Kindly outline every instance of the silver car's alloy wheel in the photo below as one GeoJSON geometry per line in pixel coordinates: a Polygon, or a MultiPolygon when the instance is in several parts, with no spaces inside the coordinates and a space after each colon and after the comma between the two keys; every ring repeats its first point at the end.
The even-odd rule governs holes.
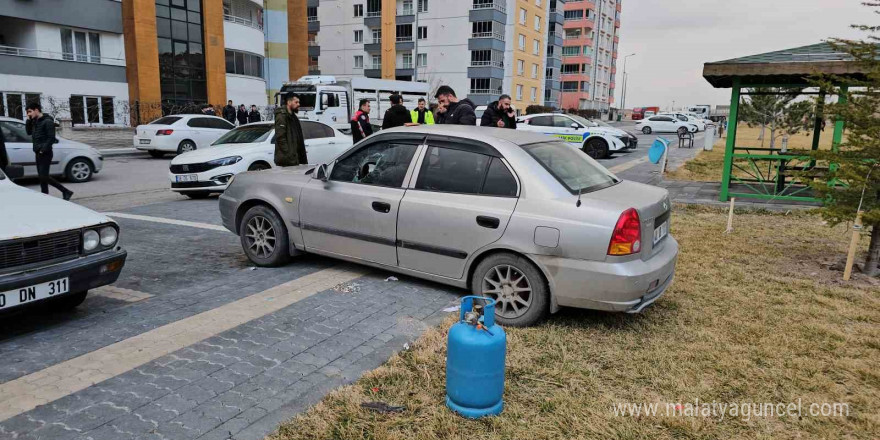
{"type": "Polygon", "coordinates": [[[276,244],[276,236],[275,231],[270,221],[264,217],[260,216],[254,216],[246,225],[247,229],[245,236],[249,252],[260,258],[268,258],[274,253],[276,244]]]}
{"type": "Polygon", "coordinates": [[[531,305],[532,299],[532,289],[527,276],[511,265],[498,265],[488,271],[483,279],[482,294],[497,299],[496,312],[500,317],[511,319],[519,317],[526,313],[531,305]]]}
{"type": "Polygon", "coordinates": [[[91,170],[88,164],[84,162],[77,162],[72,165],[71,170],[71,174],[74,179],[78,181],[83,181],[87,179],[91,174],[91,170]]]}

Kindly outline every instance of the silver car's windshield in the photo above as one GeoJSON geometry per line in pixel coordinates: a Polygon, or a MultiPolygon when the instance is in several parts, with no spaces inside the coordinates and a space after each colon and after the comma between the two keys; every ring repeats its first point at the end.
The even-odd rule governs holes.
{"type": "Polygon", "coordinates": [[[213,145],[215,145],[249,143],[257,143],[265,141],[268,137],[273,128],[273,125],[261,124],[262,125],[245,126],[234,129],[221,136],[213,145]]]}
{"type": "Polygon", "coordinates": [[[553,141],[525,145],[521,147],[532,156],[569,191],[573,194],[590,192],[611,186],[619,182],[612,174],[584,153],[571,147],[567,143],[560,141],[553,141]]]}

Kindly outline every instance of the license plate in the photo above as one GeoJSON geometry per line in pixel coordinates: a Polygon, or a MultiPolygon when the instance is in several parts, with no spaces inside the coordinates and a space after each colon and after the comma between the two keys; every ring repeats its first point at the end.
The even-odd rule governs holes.
{"type": "Polygon", "coordinates": [[[653,238],[653,244],[657,243],[665,237],[668,233],[668,221],[663,223],[659,226],[654,229],[653,238]]]}
{"type": "Polygon", "coordinates": [[[198,180],[198,176],[194,174],[189,174],[191,175],[180,175],[176,176],[176,182],[180,183],[189,182],[197,182],[198,180]]]}
{"type": "Polygon", "coordinates": [[[143,145],[150,144],[151,140],[149,139],[139,139],[139,144],[143,145]]]}
{"type": "Polygon", "coordinates": [[[68,277],[56,280],[5,292],[0,292],[0,309],[10,308],[48,298],[69,292],[69,282],[68,277]]]}

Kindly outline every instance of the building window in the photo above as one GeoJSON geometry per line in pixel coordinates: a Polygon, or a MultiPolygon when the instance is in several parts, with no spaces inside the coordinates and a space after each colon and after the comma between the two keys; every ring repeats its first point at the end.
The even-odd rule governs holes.
{"type": "Polygon", "coordinates": [[[381,55],[372,55],[372,66],[370,66],[374,69],[380,69],[381,67],[381,55]]]}
{"type": "Polygon", "coordinates": [[[357,30],[355,31],[354,32],[354,42],[357,43],[362,43],[363,41],[363,30],[357,30]]]}
{"type": "Polygon", "coordinates": [[[358,56],[354,56],[354,68],[357,69],[363,69],[363,64],[364,60],[362,55],[356,55],[358,56]]]}
{"type": "Polygon", "coordinates": [[[413,67],[412,53],[406,53],[402,54],[402,67],[400,68],[407,69],[412,69],[413,67]]]}
{"type": "Polygon", "coordinates": [[[568,21],[571,20],[579,20],[583,19],[584,14],[584,10],[565,10],[564,13],[564,20],[568,21]]]}
{"type": "Polygon", "coordinates": [[[517,60],[517,73],[519,76],[523,76],[524,74],[524,60],[517,60]]]}
{"type": "Polygon", "coordinates": [[[263,57],[254,54],[226,49],[225,53],[226,55],[226,73],[263,78],[263,57]]]}
{"type": "Polygon", "coordinates": [[[106,124],[110,125],[115,124],[114,102],[112,97],[85,96],[79,95],[72,95],[69,102],[71,116],[71,120],[73,124],[106,124]]]}
{"type": "Polygon", "coordinates": [[[534,18],[534,30],[539,31],[540,31],[541,26],[540,24],[541,22],[540,17],[536,16],[534,18]]]}
{"type": "Polygon", "coordinates": [[[532,73],[531,77],[535,80],[538,76],[538,65],[536,64],[532,64],[532,73]]]}
{"type": "Polygon", "coordinates": [[[380,44],[381,42],[381,28],[375,28],[377,29],[372,29],[372,43],[375,44],[380,44]]]}
{"type": "Polygon", "coordinates": [[[578,91],[578,82],[576,81],[563,81],[562,84],[562,91],[567,92],[574,92],[578,91]]]}
{"type": "Polygon", "coordinates": [[[525,36],[523,34],[519,34],[518,38],[519,40],[519,49],[523,51],[525,50],[526,40],[525,36]]]}
{"type": "Polygon", "coordinates": [[[561,68],[561,73],[564,74],[576,74],[580,73],[580,65],[578,64],[563,64],[561,68]]]}
{"type": "Polygon", "coordinates": [[[417,55],[417,67],[427,67],[428,63],[427,62],[427,54],[423,53],[421,53],[417,55]]]}
{"type": "Polygon", "coordinates": [[[362,4],[355,4],[354,7],[354,17],[363,17],[364,13],[363,6],[362,4]]]}
{"type": "Polygon", "coordinates": [[[475,94],[489,94],[491,91],[490,78],[471,78],[471,88],[470,93],[475,94]]]}
{"type": "Polygon", "coordinates": [[[418,29],[418,39],[420,40],[427,39],[428,37],[428,31],[427,26],[419,26],[418,29]]]}
{"type": "Polygon", "coordinates": [[[307,18],[308,22],[316,22],[318,21],[317,12],[318,7],[308,7],[307,10],[307,18]]]}
{"type": "Polygon", "coordinates": [[[526,23],[527,13],[525,9],[521,8],[519,12],[520,12],[519,18],[519,22],[521,25],[525,25],[526,23]]]}
{"type": "Polygon", "coordinates": [[[580,46],[564,46],[561,51],[562,56],[576,56],[580,55],[580,46]]]}
{"type": "Polygon", "coordinates": [[[538,55],[540,51],[540,42],[537,40],[533,40],[533,53],[534,55],[538,55]]]}
{"type": "MultiPolygon", "coordinates": [[[[161,95],[164,115],[174,111],[179,111],[180,106],[198,104],[207,102],[207,91],[203,42],[202,0],[176,0],[169,2],[165,0],[156,0],[156,18],[161,95]]],[[[253,65],[245,66],[244,55],[238,61],[234,53],[230,59],[227,52],[227,70],[245,69],[253,73],[255,69],[253,65]]],[[[259,74],[262,75],[262,59],[258,57],[259,74]]]]}
{"type": "Polygon", "coordinates": [[[418,12],[420,13],[424,13],[428,12],[428,0],[418,0],[418,12]]]}
{"type": "Polygon", "coordinates": [[[412,41],[412,25],[408,24],[404,24],[400,25],[396,25],[396,41],[401,42],[408,42],[412,41]]]}
{"type": "Polygon", "coordinates": [[[531,89],[531,100],[532,102],[536,102],[537,100],[537,88],[533,87],[531,89]]]}
{"type": "Polygon", "coordinates": [[[564,39],[576,39],[581,37],[582,33],[581,34],[581,29],[565,29],[564,32],[564,39]]]}
{"type": "Polygon", "coordinates": [[[516,86],[516,100],[521,101],[523,98],[523,85],[519,84],[517,85],[516,86]]]}
{"type": "Polygon", "coordinates": [[[412,0],[404,0],[402,6],[402,15],[408,16],[409,15],[413,15],[413,4],[412,0]]]}
{"type": "MultiPolygon", "coordinates": [[[[26,113],[25,108],[27,104],[34,102],[42,103],[41,95],[37,93],[5,92],[0,92],[0,116],[5,116],[21,120],[25,119],[26,113]]],[[[9,137],[5,141],[10,142],[9,137]]]]}
{"type": "Polygon", "coordinates": [[[70,29],[61,29],[62,56],[64,60],[71,61],[101,63],[100,38],[99,33],[89,32],[74,31],[70,29]]]}

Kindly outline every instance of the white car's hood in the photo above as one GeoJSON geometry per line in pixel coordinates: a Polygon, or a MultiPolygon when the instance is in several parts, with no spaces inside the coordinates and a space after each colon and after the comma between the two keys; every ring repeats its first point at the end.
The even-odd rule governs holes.
{"type": "Polygon", "coordinates": [[[592,133],[599,133],[614,136],[624,136],[627,134],[620,129],[598,126],[600,127],[591,127],[586,130],[592,133]]]}
{"type": "Polygon", "coordinates": [[[5,179],[0,182],[0,203],[4,208],[4,212],[0,219],[0,241],[24,237],[37,236],[111,222],[109,218],[91,210],[70,202],[21,187],[5,179]]]}
{"type": "Polygon", "coordinates": [[[273,145],[265,143],[240,143],[238,144],[229,144],[207,147],[179,155],[174,158],[171,163],[176,165],[181,164],[189,164],[200,163],[231,156],[240,156],[252,153],[269,148],[274,149],[273,145]]]}

